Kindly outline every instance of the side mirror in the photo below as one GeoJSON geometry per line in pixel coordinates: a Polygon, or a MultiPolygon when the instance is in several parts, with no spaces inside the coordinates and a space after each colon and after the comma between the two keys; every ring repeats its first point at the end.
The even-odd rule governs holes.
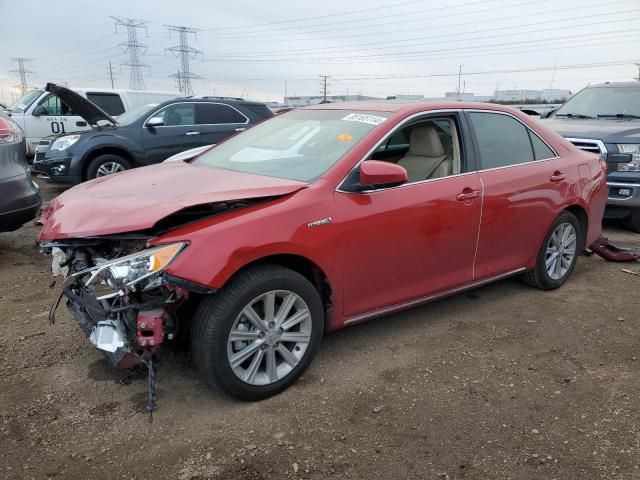
{"type": "Polygon", "coordinates": [[[633,154],[629,153],[619,153],[615,154],[612,154],[608,155],[606,159],[607,163],[618,164],[624,163],[628,163],[632,162],[633,158],[633,154]]]}
{"type": "Polygon", "coordinates": [[[397,185],[406,182],[408,179],[407,171],[402,166],[388,162],[373,160],[367,160],[362,163],[360,169],[360,184],[364,186],[373,186],[377,187],[397,185]]]}
{"type": "Polygon", "coordinates": [[[158,116],[159,117],[153,117],[148,120],[145,124],[147,128],[153,128],[157,127],[162,126],[164,125],[164,121],[163,118],[158,116]]]}
{"type": "Polygon", "coordinates": [[[32,113],[33,116],[43,116],[48,115],[48,111],[47,110],[44,106],[40,105],[39,105],[35,107],[32,113]]]}
{"type": "Polygon", "coordinates": [[[541,118],[545,119],[551,117],[557,110],[558,109],[553,109],[541,115],[541,118]]]}

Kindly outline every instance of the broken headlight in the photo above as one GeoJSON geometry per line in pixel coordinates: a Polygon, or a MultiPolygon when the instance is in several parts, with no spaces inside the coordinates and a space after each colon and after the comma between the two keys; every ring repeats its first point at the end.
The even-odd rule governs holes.
{"type": "Polygon", "coordinates": [[[91,276],[85,284],[86,288],[94,286],[98,298],[107,298],[118,294],[123,291],[136,289],[135,285],[141,281],[147,279],[151,281],[152,277],[162,272],[181,252],[186,246],[185,241],[152,248],[136,253],[104,262],[86,272],[91,276]]]}

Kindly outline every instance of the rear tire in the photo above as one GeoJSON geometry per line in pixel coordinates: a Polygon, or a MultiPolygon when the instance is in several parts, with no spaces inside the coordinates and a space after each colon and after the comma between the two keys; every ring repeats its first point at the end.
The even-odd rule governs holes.
{"type": "Polygon", "coordinates": [[[583,250],[584,234],[577,218],[572,212],[564,211],[555,221],[550,228],[539,250],[535,268],[522,276],[523,281],[529,285],[544,290],[556,289],[563,285],[574,269],[578,255],[583,250]]]}
{"type": "Polygon", "coordinates": [[[195,366],[206,383],[211,387],[243,400],[260,400],[281,392],[293,383],[307,368],[318,350],[323,333],[324,323],[323,305],[318,291],[305,277],[294,271],[278,265],[263,265],[250,268],[239,274],[218,292],[202,301],[195,315],[191,335],[191,349],[195,366]]]}
{"type": "Polygon", "coordinates": [[[89,180],[127,170],[131,168],[130,163],[119,155],[111,154],[104,154],[98,156],[91,161],[87,170],[87,179],[89,180]]]}
{"type": "Polygon", "coordinates": [[[631,211],[625,222],[626,227],[633,232],[640,233],[640,208],[635,208],[631,210],[631,211]]]}

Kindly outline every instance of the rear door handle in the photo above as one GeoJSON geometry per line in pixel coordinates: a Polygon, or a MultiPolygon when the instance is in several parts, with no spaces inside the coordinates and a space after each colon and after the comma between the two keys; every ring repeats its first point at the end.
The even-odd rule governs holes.
{"type": "Polygon", "coordinates": [[[474,199],[480,196],[480,191],[478,190],[473,190],[469,188],[465,188],[462,193],[458,194],[456,198],[459,201],[465,201],[474,199]]]}
{"type": "Polygon", "coordinates": [[[198,135],[201,133],[197,131],[188,131],[190,132],[186,132],[185,135],[188,136],[198,135]]]}
{"type": "Polygon", "coordinates": [[[556,171],[550,178],[551,181],[554,182],[558,182],[563,180],[566,178],[566,174],[556,171]]]}
{"type": "Polygon", "coordinates": [[[240,132],[246,130],[246,127],[240,127],[235,129],[236,132],[240,132]]]}

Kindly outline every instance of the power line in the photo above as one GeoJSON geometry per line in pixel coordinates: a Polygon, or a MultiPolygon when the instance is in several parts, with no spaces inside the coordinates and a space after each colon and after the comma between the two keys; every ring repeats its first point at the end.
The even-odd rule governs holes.
{"type": "MultiPolygon", "coordinates": [[[[448,16],[454,15],[459,16],[461,12],[451,12],[454,8],[463,7],[489,3],[493,3],[500,0],[475,0],[473,1],[457,4],[449,4],[439,7],[432,7],[408,12],[388,13],[383,16],[385,18],[413,15],[420,13],[431,13],[437,11],[445,10],[450,12],[448,16]]],[[[280,31],[296,29],[306,29],[324,26],[333,26],[341,24],[347,24],[347,28],[352,28],[360,22],[372,20],[378,20],[382,17],[379,15],[374,16],[354,19],[347,19],[306,26],[291,26],[278,29],[280,31]]],[[[221,33],[220,36],[229,37],[227,36],[245,37],[245,35],[258,34],[265,34],[270,35],[274,32],[265,31],[240,30],[237,26],[232,33],[221,33]]],[[[515,5],[499,6],[502,9],[520,5],[516,4],[515,5]]],[[[550,1],[548,0],[538,0],[538,5],[542,1],[550,1]]],[[[217,36],[214,33],[209,35],[217,36]]]]}
{"type": "MultiPolygon", "coordinates": [[[[379,7],[375,7],[349,11],[333,14],[319,15],[321,16],[305,17],[278,21],[252,25],[248,26],[253,28],[255,27],[270,26],[274,25],[306,21],[334,17],[342,17],[349,15],[370,11],[393,8],[406,5],[425,2],[422,0],[412,0],[410,1],[384,5],[379,7]]],[[[236,30],[239,28],[245,28],[245,26],[234,26],[230,27],[222,27],[215,30],[230,30],[228,29],[236,30]]]]}
{"type": "MultiPolygon", "coordinates": [[[[434,43],[430,41],[425,43],[404,43],[425,40],[437,40],[449,43],[448,38],[477,34],[495,32],[502,32],[499,34],[473,38],[471,40],[509,36],[516,35],[520,37],[527,33],[537,33],[541,30],[531,32],[519,30],[525,27],[532,27],[562,22],[580,20],[640,12],[640,8],[611,12],[604,14],[594,14],[569,18],[562,18],[526,23],[502,25],[486,29],[459,31],[459,28],[478,23],[477,21],[446,25],[447,29],[457,27],[453,33],[439,34],[399,39],[401,40],[386,40],[381,47],[379,41],[323,47],[323,51],[330,49],[348,50],[348,53],[369,50],[374,46],[377,50],[404,47],[419,46],[434,43]],[[515,32],[504,32],[513,29],[519,29],[515,32]],[[391,44],[403,43],[403,45],[391,45],[391,44]],[[367,46],[369,48],[351,48],[367,46]]],[[[305,48],[303,49],[292,49],[263,51],[253,51],[247,54],[240,54],[236,52],[225,54],[217,54],[217,56],[231,56],[236,58],[240,55],[266,55],[271,56],[286,53],[316,52],[318,48],[305,48]]],[[[582,27],[583,24],[563,26],[562,29],[582,27]]],[[[559,14],[569,9],[560,9],[549,13],[559,14]]],[[[557,30],[558,26],[542,30],[542,31],[557,30]]],[[[514,17],[504,17],[496,20],[507,20],[514,17]]],[[[616,21],[629,21],[627,18],[616,21]]],[[[460,39],[455,41],[464,41],[468,39],[460,39]]],[[[486,19],[481,22],[486,25],[486,19]]],[[[571,11],[576,10],[572,7],[571,11]]]]}
{"type": "Polygon", "coordinates": [[[20,89],[23,95],[29,90],[30,86],[28,84],[27,77],[35,72],[26,68],[26,66],[32,59],[21,57],[15,57],[10,59],[10,61],[16,63],[18,67],[8,72],[17,74],[20,80],[20,84],[15,86],[20,89]]]}
{"type": "MultiPolygon", "coordinates": [[[[204,60],[210,62],[247,63],[284,62],[307,63],[338,64],[347,63],[351,64],[358,63],[378,63],[388,61],[396,63],[402,60],[425,58],[432,54],[448,53],[458,51],[471,54],[477,54],[472,50],[485,49],[489,47],[511,48],[516,45],[530,45],[535,43],[552,42],[565,39],[574,39],[582,37],[593,37],[627,31],[629,28],[595,33],[576,34],[552,37],[542,37],[538,40],[509,41],[507,47],[505,47],[505,40],[499,43],[449,48],[442,48],[405,52],[371,53],[345,56],[341,55],[335,56],[313,57],[305,59],[289,57],[273,58],[240,58],[230,59],[218,58],[204,60]],[[391,60],[384,60],[385,57],[391,57],[391,60]]],[[[453,43],[463,41],[472,41],[496,38],[503,35],[488,36],[453,40],[439,40],[423,43],[427,45],[442,43],[453,43]]],[[[610,21],[608,22],[592,22],[581,26],[587,26],[605,23],[614,23],[618,21],[610,21]]],[[[536,33],[551,30],[557,30],[557,28],[540,29],[526,33],[536,33]]],[[[637,17],[630,19],[619,20],[627,23],[631,20],[637,20],[637,17]]]]}
{"type": "Polygon", "coordinates": [[[201,51],[189,46],[188,39],[189,34],[195,35],[198,30],[193,28],[182,26],[165,25],[170,32],[177,32],[179,37],[179,45],[165,49],[180,59],[180,69],[177,74],[169,75],[177,80],[179,91],[187,95],[192,95],[193,91],[191,83],[191,79],[197,79],[202,77],[190,71],[190,60],[195,58],[198,55],[202,55],[201,51]]]}
{"type": "Polygon", "coordinates": [[[124,53],[129,53],[129,62],[120,65],[129,67],[130,71],[130,88],[136,90],[144,90],[145,86],[142,74],[142,68],[149,68],[149,66],[141,62],[140,57],[146,53],[147,46],[138,42],[137,35],[137,29],[146,29],[145,21],[128,18],[124,19],[111,16],[115,20],[116,33],[118,26],[123,26],[127,29],[128,41],[119,44],[124,53]]]}

